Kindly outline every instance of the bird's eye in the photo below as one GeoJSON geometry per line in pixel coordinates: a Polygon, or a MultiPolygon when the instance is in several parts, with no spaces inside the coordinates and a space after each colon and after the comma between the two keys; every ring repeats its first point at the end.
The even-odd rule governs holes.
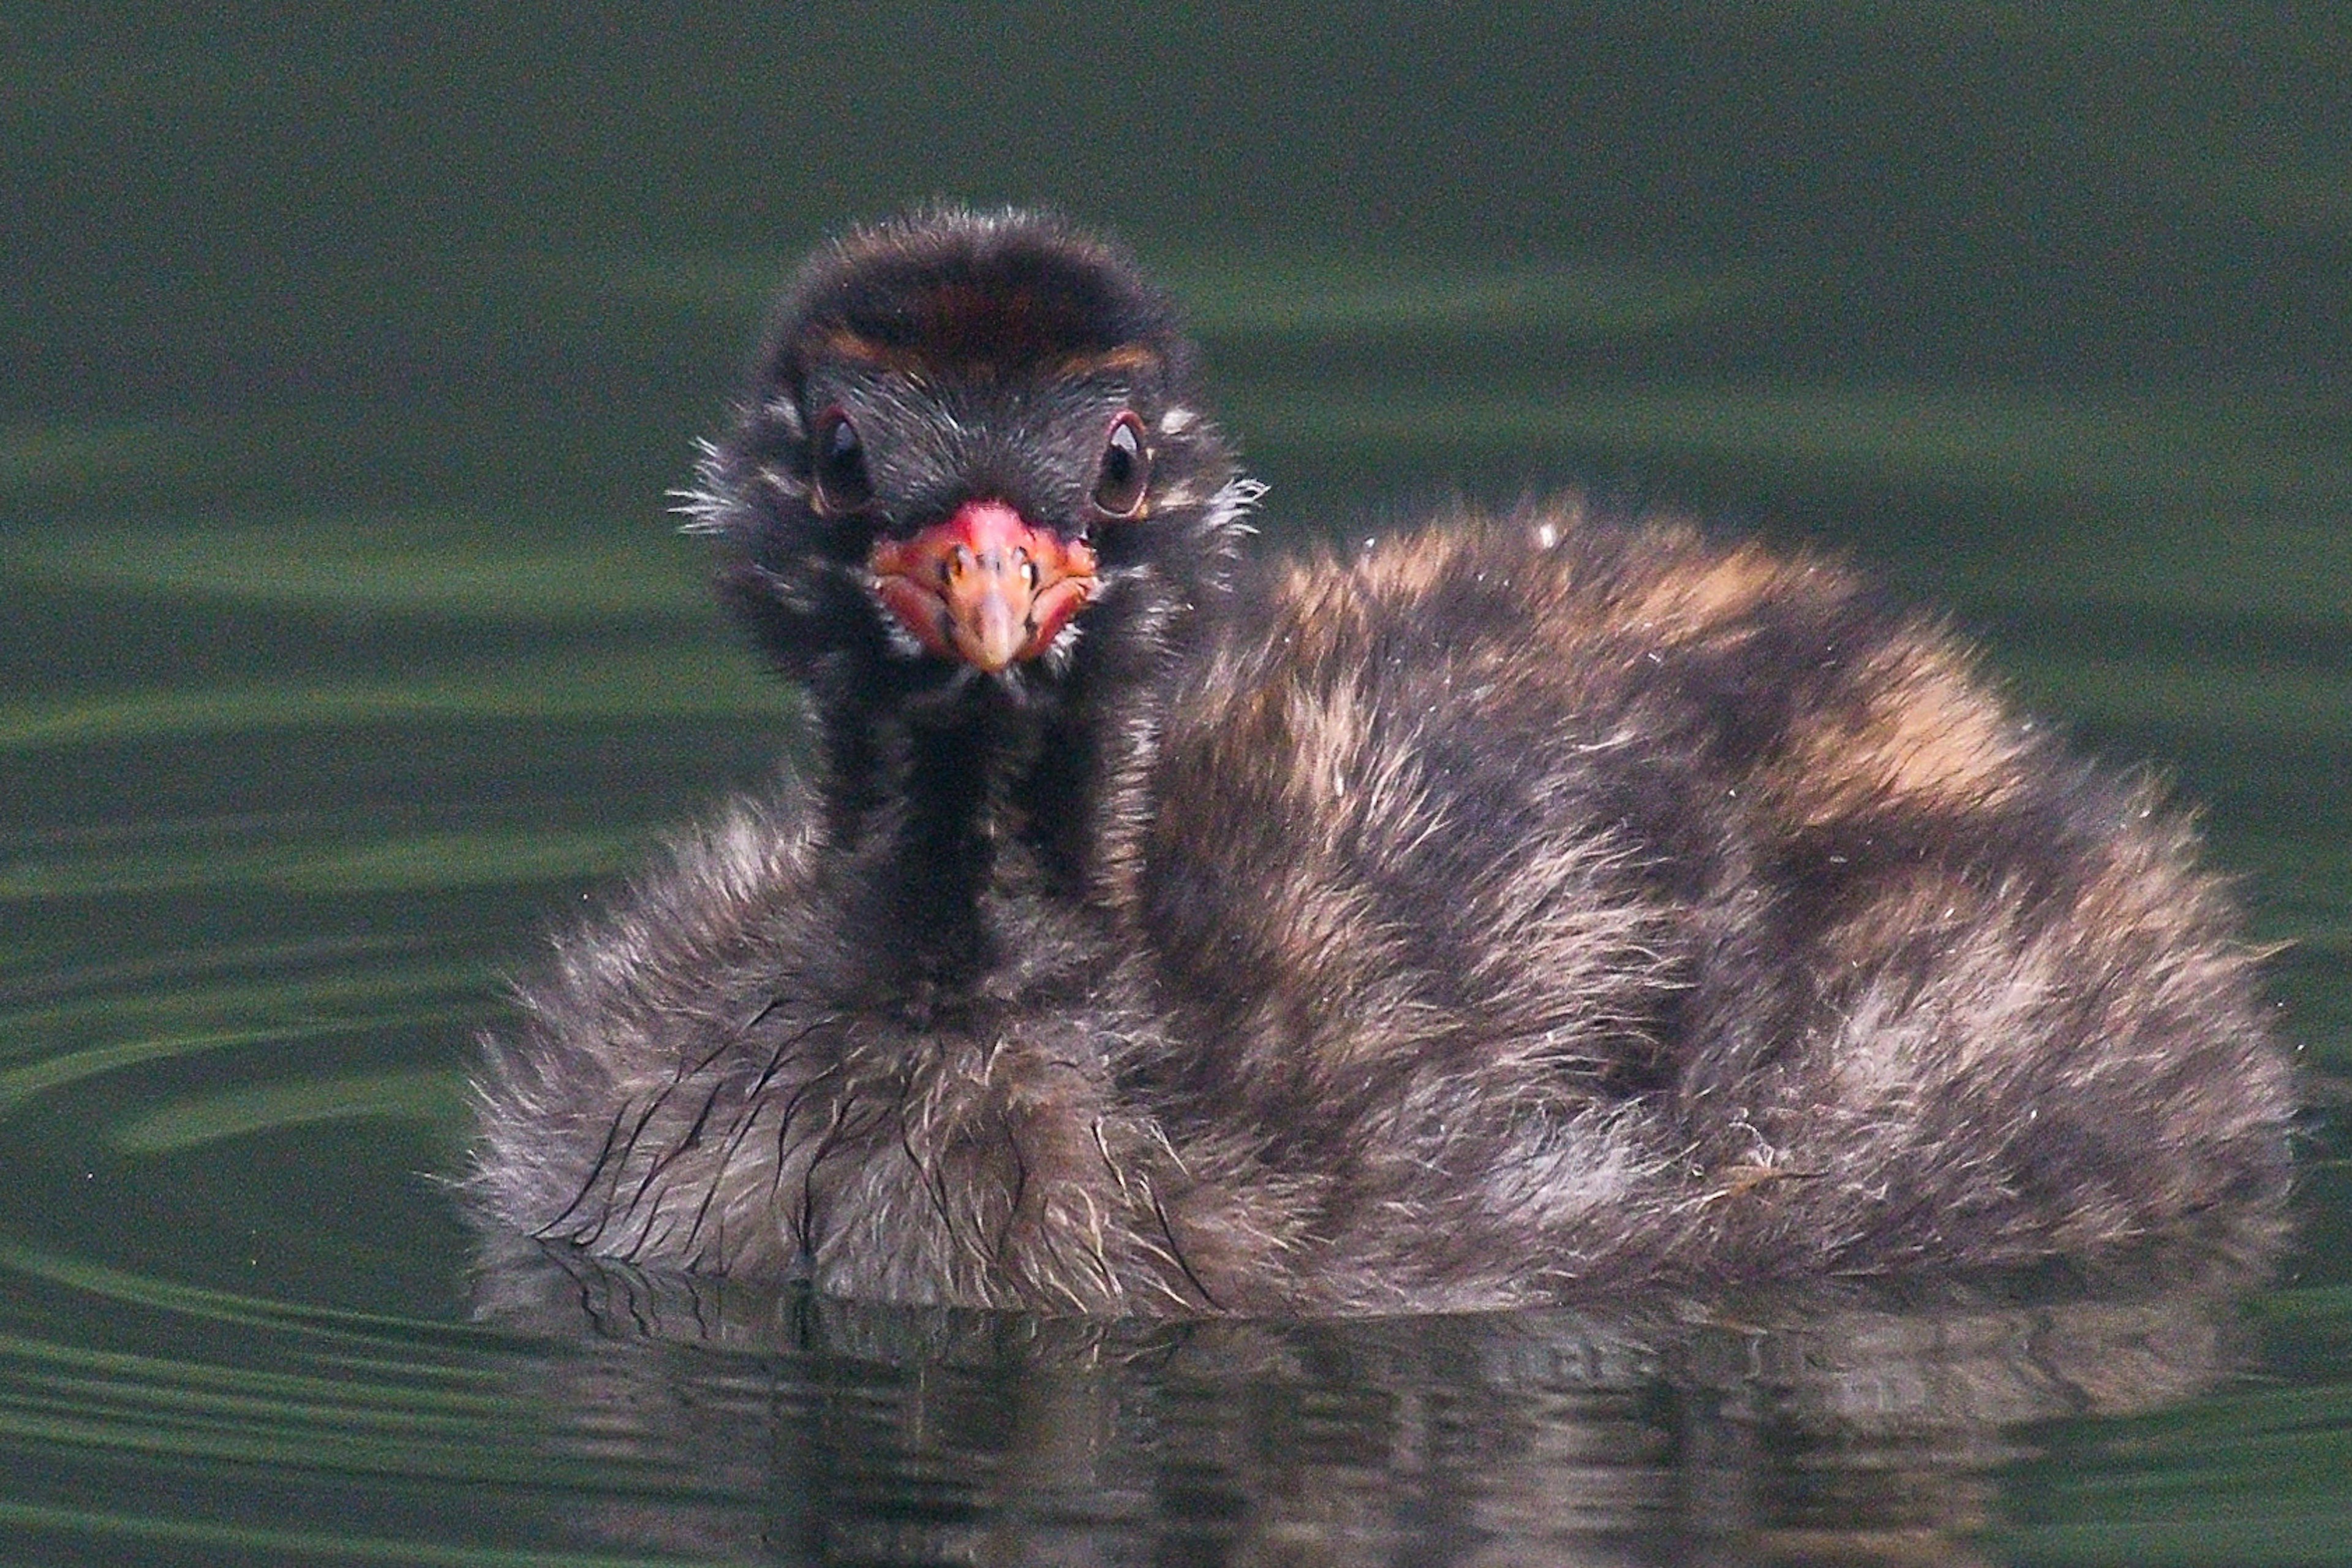
{"type": "Polygon", "coordinates": [[[835,513],[856,510],[873,499],[873,488],[863,441],[845,412],[834,407],[820,417],[816,427],[813,458],[813,472],[817,497],[822,509],[835,513]]]}
{"type": "Polygon", "coordinates": [[[1115,518],[1134,517],[1140,509],[1148,487],[1150,463],[1139,419],[1130,411],[1120,414],[1108,431],[1091,499],[1103,513],[1115,518]]]}

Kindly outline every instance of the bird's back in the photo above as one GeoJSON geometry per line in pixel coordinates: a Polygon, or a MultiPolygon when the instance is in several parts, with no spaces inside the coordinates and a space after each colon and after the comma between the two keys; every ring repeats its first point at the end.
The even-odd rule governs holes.
{"type": "Polygon", "coordinates": [[[1396,1269],[1468,1270],[1507,1257],[1524,1280],[2000,1263],[2114,1244],[2282,1187],[2286,1090],[2227,902],[2191,860],[2192,836],[2147,785],[2088,768],[2003,706],[1950,637],[1824,560],[1709,543],[1687,528],[1596,524],[1565,503],[1502,519],[1458,517],[1353,556],[1274,568],[1192,670],[1170,709],[1150,826],[1121,897],[1153,956],[1181,1046],[1148,1077],[1178,1125],[1263,1127],[1268,1161],[1331,1181],[1322,1229],[1396,1269]]]}

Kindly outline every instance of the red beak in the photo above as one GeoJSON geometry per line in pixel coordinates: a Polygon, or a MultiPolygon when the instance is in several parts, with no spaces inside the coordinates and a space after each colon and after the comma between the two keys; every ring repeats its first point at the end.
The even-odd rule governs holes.
{"type": "Polygon", "coordinates": [[[1091,599],[1097,586],[1096,557],[1087,545],[1033,526],[1003,500],[971,500],[947,520],[906,541],[879,538],[868,555],[877,595],[885,607],[926,650],[992,673],[1045,651],[1078,610],[1091,599]]]}

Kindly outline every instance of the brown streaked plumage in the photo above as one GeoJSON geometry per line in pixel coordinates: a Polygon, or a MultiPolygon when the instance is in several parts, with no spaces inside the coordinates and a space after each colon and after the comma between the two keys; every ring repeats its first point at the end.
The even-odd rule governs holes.
{"type": "Polygon", "coordinates": [[[1349,556],[1244,564],[1242,519],[1256,493],[1201,409],[1191,349],[1124,256],[1045,216],[940,213],[856,233],[815,258],[783,303],[734,428],[711,447],[689,510],[723,544],[725,594],[815,710],[824,762],[811,783],[732,807],[559,952],[512,1036],[488,1043],[469,1193],[485,1222],[613,1258],[781,1278],[856,1297],[1102,1313],[1391,1311],[1517,1306],[1636,1286],[2013,1264],[2189,1237],[2258,1250],[2278,1229],[2291,1089],[2230,901],[2151,784],[2085,765],[1985,688],[1953,639],[1827,561],[1591,518],[1571,499],[1498,516],[1463,511],[1349,556]]]}

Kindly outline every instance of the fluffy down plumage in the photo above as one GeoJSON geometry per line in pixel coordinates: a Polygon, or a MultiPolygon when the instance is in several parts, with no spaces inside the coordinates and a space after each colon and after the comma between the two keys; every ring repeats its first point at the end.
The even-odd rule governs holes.
{"type": "Polygon", "coordinates": [[[488,1042],[468,1194],[483,1222],[616,1258],[814,1282],[846,1296],[1097,1313],[1355,1312],[1520,1306],[1636,1286],[2016,1264],[2187,1237],[2258,1249],[2278,1231],[2292,1090],[2229,900],[2153,785],[2085,764],[1989,690],[1952,637],[1825,560],[1713,542],[1681,523],[1597,521],[1574,500],[1436,518],[1355,554],[1248,562],[1242,519],[1255,494],[1201,406],[1191,350],[1125,256],[1045,216],[938,213],[855,234],[818,256],[782,304],[732,430],[712,445],[691,508],[721,546],[724,593],[814,709],[824,762],[812,779],[730,807],[559,950],[511,1032],[488,1042]]]}

